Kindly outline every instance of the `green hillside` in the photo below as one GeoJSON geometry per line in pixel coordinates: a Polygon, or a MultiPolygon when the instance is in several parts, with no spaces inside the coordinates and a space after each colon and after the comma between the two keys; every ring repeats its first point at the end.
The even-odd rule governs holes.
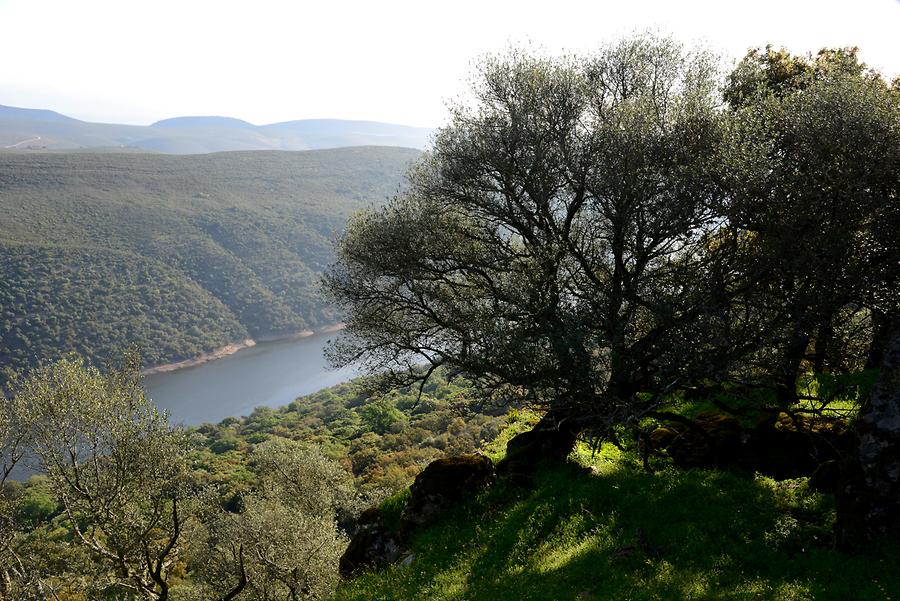
{"type": "Polygon", "coordinates": [[[379,146],[303,152],[258,151],[181,156],[134,153],[0,153],[0,366],[24,367],[74,349],[100,364],[115,359],[130,341],[142,345],[147,365],[188,358],[241,339],[274,336],[333,323],[337,316],[317,297],[317,275],[331,259],[331,241],[351,213],[397,191],[406,166],[418,153],[414,150],[379,146]]]}
{"type": "MultiPolygon", "coordinates": [[[[888,601],[900,595],[900,575],[894,567],[900,559],[897,546],[887,541],[853,557],[835,550],[831,526],[834,518],[834,496],[813,491],[805,478],[785,481],[727,471],[662,469],[653,473],[642,470],[636,458],[608,446],[596,454],[583,447],[578,450],[575,464],[540,469],[531,488],[522,489],[501,481],[485,492],[476,493],[437,522],[416,535],[404,562],[341,584],[335,601],[535,601],[590,600],[603,601],[734,600],[811,601],[865,599],[888,601]]],[[[388,513],[397,503],[392,501],[383,506],[388,513]]]]}
{"type": "MultiPolygon", "coordinates": [[[[818,491],[809,477],[780,480],[742,469],[678,468],[668,453],[654,454],[645,468],[637,448],[623,438],[624,446],[578,444],[567,462],[544,462],[526,480],[501,475],[486,487],[468,487],[428,525],[415,528],[398,553],[397,562],[381,569],[368,569],[337,583],[337,557],[308,573],[327,583],[314,598],[336,601],[381,601],[744,600],[796,601],[896,599],[900,591],[900,547],[888,537],[850,555],[834,548],[835,495],[818,491]]],[[[363,508],[378,498],[384,525],[395,536],[414,493],[407,484],[433,459],[481,450],[494,462],[504,459],[509,439],[532,428],[540,415],[524,410],[492,408],[486,413],[459,414],[458,408],[473,392],[465,379],[447,380],[440,370],[419,395],[417,386],[371,397],[360,380],[316,392],[279,409],[260,407],[246,418],[232,418],[191,429],[188,448],[191,484],[216,495],[211,499],[230,521],[254,515],[247,505],[277,471],[257,458],[266,445],[293,442],[328,459],[355,486],[327,521],[332,532],[352,532],[363,508]]],[[[48,585],[70,593],[69,598],[126,599],[115,587],[108,596],[78,596],[98,580],[88,564],[78,562],[78,543],[46,475],[21,483],[6,483],[5,493],[18,504],[15,547],[33,560],[36,574],[48,585]]],[[[183,536],[178,568],[170,577],[171,600],[215,599],[203,587],[209,556],[201,527],[183,536]]],[[[285,561],[308,557],[273,535],[296,531],[282,514],[270,513],[272,539],[252,539],[285,561]]],[[[711,397],[676,405],[685,417],[711,404],[711,397]]],[[[312,481],[300,480],[305,488],[293,497],[302,503],[320,491],[312,481]]],[[[235,577],[225,571],[214,583],[226,587],[235,577]]],[[[348,540],[339,536],[329,544],[343,552],[348,540]]],[[[237,598],[263,599],[252,589],[237,598]]],[[[252,582],[272,582],[257,571],[252,582]]],[[[254,537],[238,529],[234,536],[254,537]]],[[[288,516],[303,512],[294,506],[288,516]]]]}

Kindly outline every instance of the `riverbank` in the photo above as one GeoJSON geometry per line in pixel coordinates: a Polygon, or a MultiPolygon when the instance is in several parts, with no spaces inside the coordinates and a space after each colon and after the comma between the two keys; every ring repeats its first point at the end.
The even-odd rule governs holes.
{"type": "Polygon", "coordinates": [[[344,328],[344,323],[337,323],[313,330],[307,329],[283,335],[261,337],[257,339],[248,338],[239,342],[232,343],[215,350],[190,359],[153,366],[141,370],[141,374],[145,376],[174,371],[197,366],[229,356],[245,349],[254,347],[258,343],[300,339],[315,335],[339,331],[344,328]]]}

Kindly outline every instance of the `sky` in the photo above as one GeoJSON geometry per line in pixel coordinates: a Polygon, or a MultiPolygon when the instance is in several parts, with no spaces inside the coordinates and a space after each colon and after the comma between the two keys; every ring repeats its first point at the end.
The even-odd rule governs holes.
{"type": "Polygon", "coordinates": [[[671,35],[687,44],[700,44],[721,55],[727,68],[750,48],[768,43],[801,53],[827,46],[859,46],[862,59],[892,78],[900,72],[900,0],[755,0],[751,2],[664,0],[540,0],[351,1],[347,0],[0,0],[0,104],[53,110],[90,121],[142,124],[181,115],[225,115],[260,124],[307,118],[363,119],[430,127],[445,123],[446,102],[463,94],[475,60],[486,53],[501,51],[509,45],[527,43],[552,53],[587,51],[631,33],[650,29],[671,35]]]}

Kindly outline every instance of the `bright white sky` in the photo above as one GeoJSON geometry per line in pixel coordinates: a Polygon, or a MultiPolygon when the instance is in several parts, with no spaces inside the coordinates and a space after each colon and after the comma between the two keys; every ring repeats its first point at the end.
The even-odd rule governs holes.
{"type": "Polygon", "coordinates": [[[826,46],[859,45],[862,59],[891,77],[900,74],[900,0],[756,0],[738,3],[725,0],[582,0],[443,0],[313,0],[0,0],[0,104],[51,109],[86,120],[143,124],[179,115],[228,115],[259,124],[303,118],[365,119],[433,127],[445,122],[445,100],[460,95],[474,58],[514,43],[530,41],[552,52],[586,50],[634,31],[657,29],[689,43],[700,42],[733,62],[750,47],[771,43],[800,53],[826,46]]]}

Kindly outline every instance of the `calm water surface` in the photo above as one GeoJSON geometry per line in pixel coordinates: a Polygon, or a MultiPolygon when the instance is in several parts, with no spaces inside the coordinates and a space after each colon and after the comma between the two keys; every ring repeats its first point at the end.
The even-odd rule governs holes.
{"type": "Polygon", "coordinates": [[[279,407],[288,404],[297,397],[349,380],[357,374],[356,369],[348,368],[337,370],[328,369],[322,352],[327,341],[338,334],[332,333],[285,341],[262,343],[224,358],[190,368],[146,376],[143,384],[149,396],[160,408],[168,411],[174,422],[189,425],[220,421],[226,417],[248,415],[257,406],[279,407]]]}

